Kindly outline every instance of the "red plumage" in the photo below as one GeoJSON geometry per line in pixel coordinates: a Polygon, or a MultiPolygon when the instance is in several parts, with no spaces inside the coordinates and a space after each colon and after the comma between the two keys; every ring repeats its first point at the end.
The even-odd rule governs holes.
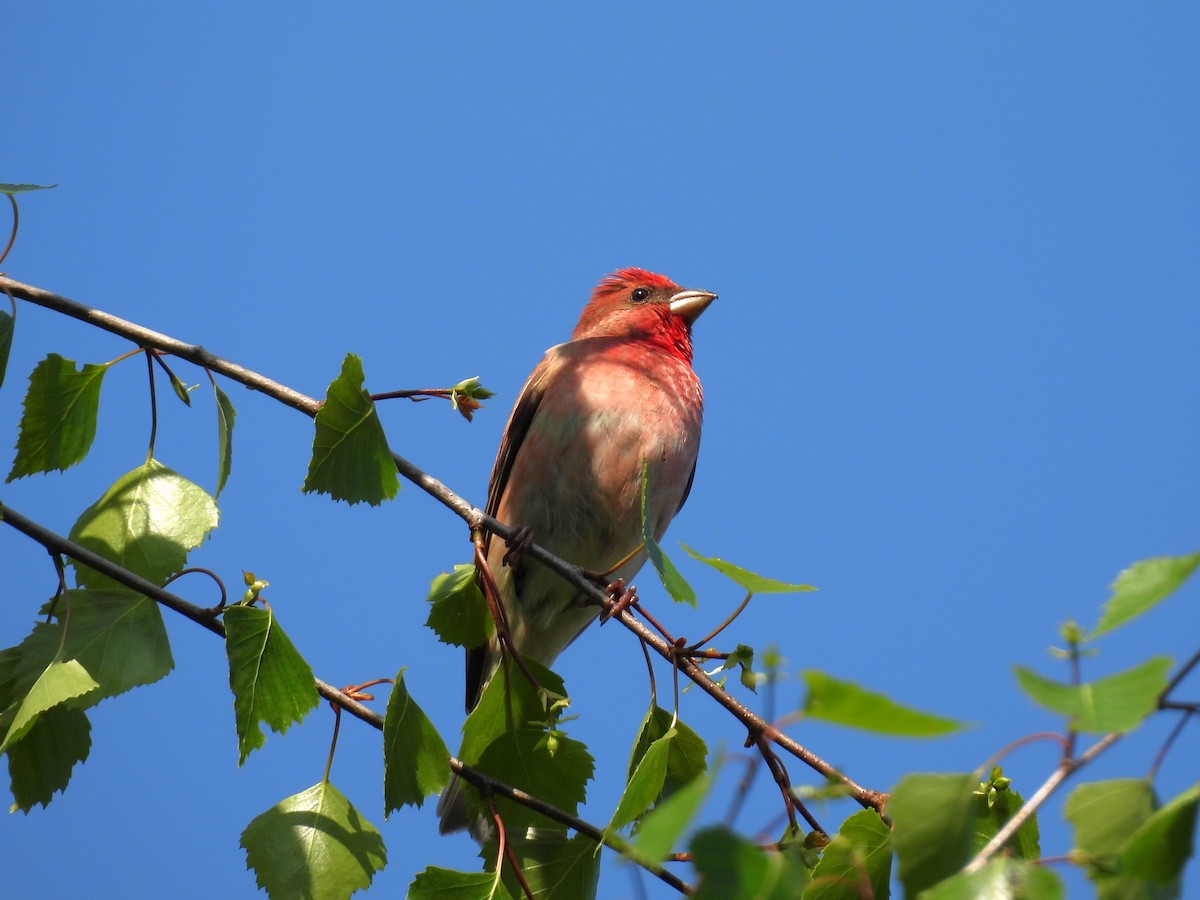
{"type": "MultiPolygon", "coordinates": [[[[682,288],[664,276],[631,267],[608,276],[595,289],[568,342],[552,347],[527,379],[510,415],[491,477],[486,511],[508,525],[530,527],[534,541],[558,556],[611,579],[631,579],[646,561],[641,535],[640,494],[643,459],[648,471],[647,520],[659,540],[690,491],[699,445],[703,404],[701,385],[692,367],[691,325],[716,295],[682,288]]],[[[549,665],[599,613],[596,607],[586,604],[575,588],[533,560],[524,557],[512,567],[503,565],[505,543],[492,539],[485,554],[500,591],[517,651],[549,665]]],[[[470,709],[500,660],[497,641],[467,653],[467,704],[470,709]]],[[[447,794],[440,806],[443,832],[466,826],[465,810],[447,794]]]]}

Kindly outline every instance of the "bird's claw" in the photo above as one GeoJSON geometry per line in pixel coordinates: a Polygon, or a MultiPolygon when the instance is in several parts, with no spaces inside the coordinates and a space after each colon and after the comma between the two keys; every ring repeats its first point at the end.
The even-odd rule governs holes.
{"type": "Polygon", "coordinates": [[[524,525],[518,525],[513,528],[513,532],[510,538],[506,540],[507,550],[502,559],[502,565],[510,567],[514,567],[533,543],[533,533],[531,527],[524,525]]]}
{"type": "Polygon", "coordinates": [[[626,587],[623,579],[618,579],[607,585],[606,590],[612,601],[611,605],[605,609],[600,618],[601,625],[626,609],[638,600],[635,586],[626,587]]]}

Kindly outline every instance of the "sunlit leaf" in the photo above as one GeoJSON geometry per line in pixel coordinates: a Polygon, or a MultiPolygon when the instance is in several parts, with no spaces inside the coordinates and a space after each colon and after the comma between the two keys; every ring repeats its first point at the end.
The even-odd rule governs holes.
{"type": "Polygon", "coordinates": [[[440,792],[449,782],[448,750],[434,726],[424,712],[412,699],[404,682],[404,669],[397,674],[388,703],[384,727],[384,802],[385,818],[404,804],[422,805],[425,797],[440,792]]]}
{"type": "Polygon", "coordinates": [[[255,873],[257,883],[273,898],[305,898],[309,900],[344,900],[356,891],[368,888],[375,874],[387,864],[387,854],[381,835],[330,782],[320,782],[302,793],[291,796],[255,818],[242,833],[240,844],[246,850],[247,864],[255,873]]]}
{"type": "Polygon", "coordinates": [[[218,474],[216,490],[214,496],[219,496],[225,485],[231,471],[232,463],[232,437],[236,416],[236,411],[231,401],[224,391],[214,382],[214,388],[217,414],[218,434],[218,474]]]}
{"type": "Polygon", "coordinates": [[[361,358],[347,353],[339,376],[330,384],[324,403],[315,418],[315,433],[312,456],[303,488],[304,492],[319,492],[352,504],[365,501],[371,505],[377,505],[395,496],[399,489],[399,479],[375,405],[363,387],[364,377],[361,358]]]}
{"type": "Polygon", "coordinates": [[[427,599],[431,606],[426,625],[435,631],[442,642],[470,648],[481,646],[495,634],[494,621],[489,613],[486,600],[475,579],[475,566],[471,564],[460,564],[452,572],[440,574],[434,579],[427,599]]]}
{"type": "Polygon", "coordinates": [[[634,821],[649,809],[662,792],[666,777],[670,745],[677,735],[676,730],[670,729],[661,737],[651,743],[642,755],[627,783],[607,830],[615,831],[634,821]]]}
{"type": "Polygon", "coordinates": [[[1112,594],[1106,603],[1100,621],[1087,639],[1093,639],[1148,611],[1176,590],[1200,564],[1200,551],[1191,555],[1145,559],[1134,564],[1120,573],[1111,587],[1112,594]]]}
{"type": "Polygon", "coordinates": [[[669,796],[707,771],[707,747],[703,739],[684,722],[655,704],[651,706],[644,719],[628,765],[627,780],[631,778],[639,763],[652,744],[672,729],[676,736],[668,743],[667,766],[661,792],[655,801],[669,796]]]}
{"type": "Polygon", "coordinates": [[[770,593],[785,593],[814,591],[818,588],[805,584],[789,583],[765,577],[733,564],[715,557],[705,557],[681,541],[680,546],[693,558],[717,570],[748,591],[755,594],[770,593]]]}
{"type": "Polygon", "coordinates": [[[108,365],[84,364],[78,372],[75,363],[57,354],[50,354],[34,368],[24,400],[15,460],[6,480],[11,481],[34,473],[64,470],[80,461],[87,455],[95,436],[101,384],[108,365]]]}
{"type": "Polygon", "coordinates": [[[1070,717],[1071,727],[1076,730],[1097,733],[1125,731],[1132,729],[1157,708],[1158,699],[1167,685],[1167,674],[1173,663],[1169,656],[1156,656],[1140,665],[1111,676],[1079,685],[1071,685],[1051,680],[1025,667],[1017,666],[1015,672],[1020,686],[1031,698],[1044,707],[1070,717]]]}
{"type": "Polygon", "coordinates": [[[911,737],[930,737],[944,735],[963,728],[965,723],[913,709],[897,703],[884,695],[868,691],[850,682],[836,679],[820,671],[807,670],[802,673],[809,689],[803,710],[808,717],[881,733],[911,737]]]}
{"type": "Polygon", "coordinates": [[[264,744],[266,738],[258,725],[262,721],[277,733],[283,733],[294,723],[301,721],[319,702],[312,671],[278,624],[271,610],[241,605],[228,607],[223,616],[227,634],[226,644],[239,745],[239,766],[243,763],[250,753],[264,744]]]}
{"type": "Polygon", "coordinates": [[[675,849],[676,843],[695,818],[708,795],[716,778],[718,768],[714,767],[711,773],[695,779],[658,804],[641,822],[634,847],[639,857],[654,862],[659,862],[675,849]]]}
{"type": "MultiPolygon", "coordinates": [[[[506,784],[523,790],[561,810],[573,815],[585,798],[587,783],[593,774],[594,761],[584,745],[560,733],[549,734],[537,728],[517,728],[506,731],[490,743],[479,758],[477,769],[506,784]]],[[[559,830],[565,827],[524,806],[497,795],[493,799],[507,828],[520,829],[531,827],[559,830]]]]}
{"type": "Polygon", "coordinates": [[[976,873],[955,875],[921,894],[921,900],[1060,900],[1065,896],[1065,889],[1057,874],[1048,868],[1022,860],[999,857],[992,860],[976,873]]]}
{"type": "Polygon", "coordinates": [[[30,729],[41,714],[59,705],[75,699],[94,691],[99,686],[76,659],[51,662],[22,698],[0,713],[0,729],[4,729],[4,737],[0,744],[0,752],[4,752],[11,744],[21,739],[30,729]]]}
{"type": "MultiPolygon", "coordinates": [[[[210,530],[217,526],[219,513],[213,499],[202,489],[156,460],[151,459],[120,478],[77,520],[70,533],[71,539],[122,567],[159,585],[186,566],[188,552],[200,544],[210,530]]],[[[72,560],[79,586],[94,588],[118,587],[110,578],[72,560]]]]}
{"type": "Polygon", "coordinates": [[[662,550],[651,531],[647,516],[648,465],[643,459],[640,498],[640,509],[642,536],[648,557],[664,586],[674,601],[696,606],[697,596],[693,589],[662,550]]]}
{"type": "Polygon", "coordinates": [[[1141,878],[1157,886],[1166,886],[1178,880],[1181,876],[1185,865],[1194,852],[1197,808],[1200,797],[1200,783],[1180,794],[1145,820],[1126,841],[1120,855],[1120,869],[1123,873],[1141,878]]]}

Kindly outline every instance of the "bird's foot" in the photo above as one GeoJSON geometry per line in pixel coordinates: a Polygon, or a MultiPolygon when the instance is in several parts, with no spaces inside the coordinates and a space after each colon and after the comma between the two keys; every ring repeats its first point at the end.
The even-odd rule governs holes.
{"type": "Polygon", "coordinates": [[[516,525],[513,530],[512,536],[506,540],[507,551],[502,559],[502,565],[512,567],[518,564],[528,549],[533,543],[533,533],[531,527],[524,525],[516,525]]]}
{"type": "Polygon", "coordinates": [[[614,616],[619,614],[637,601],[636,587],[631,585],[627,589],[623,579],[618,579],[607,585],[606,591],[610,596],[612,603],[602,614],[600,618],[601,625],[614,616]]]}

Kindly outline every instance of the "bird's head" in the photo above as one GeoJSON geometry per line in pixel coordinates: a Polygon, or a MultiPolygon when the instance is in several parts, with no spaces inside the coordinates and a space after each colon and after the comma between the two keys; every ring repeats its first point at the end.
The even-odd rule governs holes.
{"type": "Polygon", "coordinates": [[[595,337],[627,337],[659,344],[687,360],[691,359],[691,325],[717,296],[712,292],[682,288],[665,276],[637,268],[624,268],[606,277],[594,290],[591,299],[584,309],[572,336],[573,340],[595,337]]]}

